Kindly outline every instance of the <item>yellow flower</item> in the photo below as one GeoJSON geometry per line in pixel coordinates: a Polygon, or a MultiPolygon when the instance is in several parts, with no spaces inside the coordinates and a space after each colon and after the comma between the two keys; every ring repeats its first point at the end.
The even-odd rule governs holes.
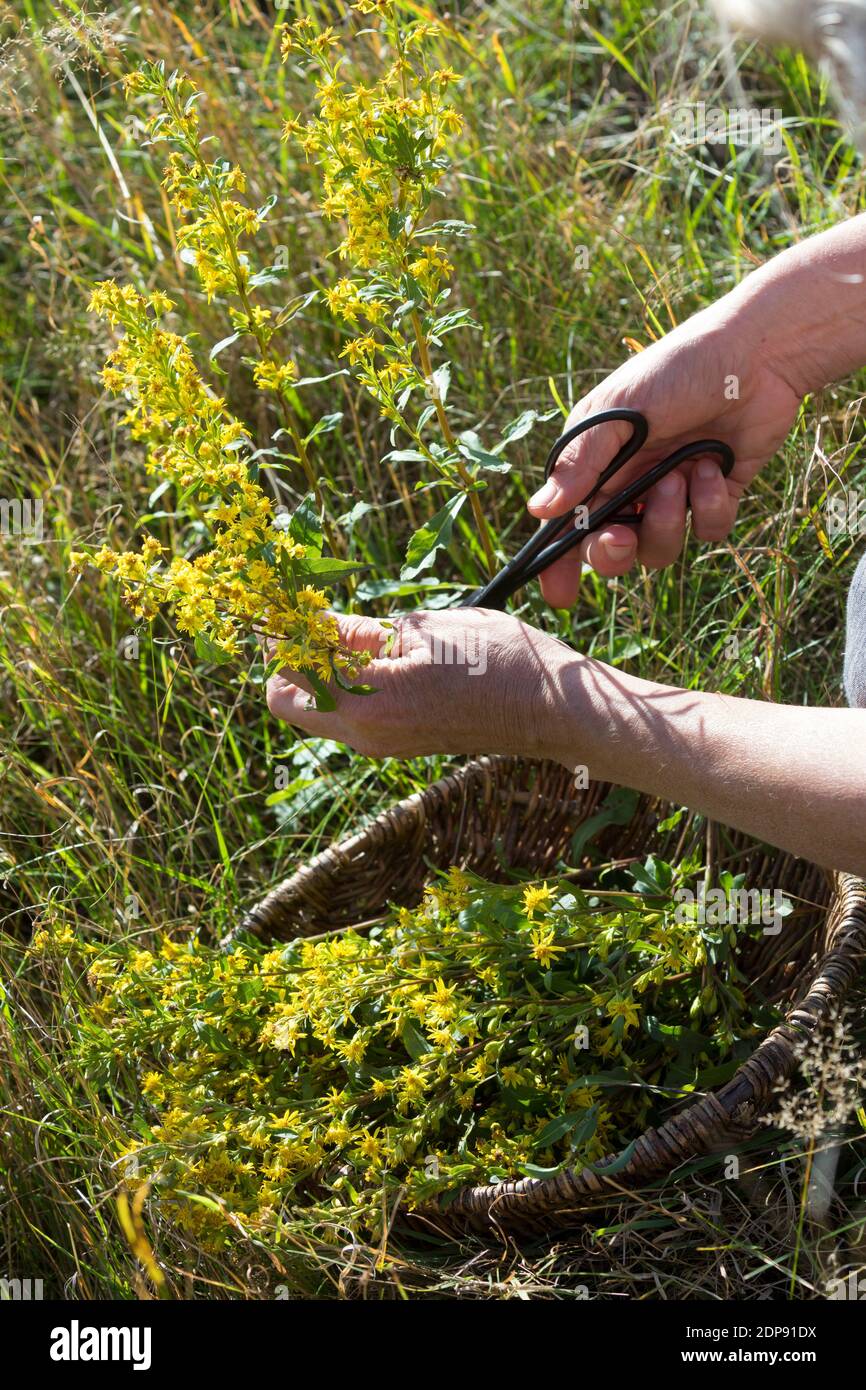
{"type": "Polygon", "coordinates": [[[553,893],[546,883],[540,886],[528,886],[524,891],[522,901],[525,914],[531,918],[539,910],[543,911],[549,908],[553,900],[553,893]]]}
{"type": "Polygon", "coordinates": [[[285,392],[299,376],[297,365],[292,361],[279,363],[268,360],[256,363],[253,370],[253,374],[256,385],[261,389],[269,389],[279,392],[285,392]]]}
{"type": "Polygon", "coordinates": [[[604,1007],[612,1019],[623,1018],[626,1032],[629,1028],[639,1026],[639,1010],[637,1005],[631,997],[613,997],[608,1000],[604,1007]]]}
{"type": "Polygon", "coordinates": [[[565,947],[554,944],[555,930],[553,926],[545,927],[539,925],[531,929],[530,936],[532,944],[530,954],[541,964],[546,967],[554,961],[557,955],[564,953],[565,947]]]}
{"type": "Polygon", "coordinates": [[[382,1141],[378,1136],[368,1131],[365,1131],[358,1143],[358,1148],[363,1157],[367,1160],[374,1163],[381,1162],[382,1156],[382,1141]]]}

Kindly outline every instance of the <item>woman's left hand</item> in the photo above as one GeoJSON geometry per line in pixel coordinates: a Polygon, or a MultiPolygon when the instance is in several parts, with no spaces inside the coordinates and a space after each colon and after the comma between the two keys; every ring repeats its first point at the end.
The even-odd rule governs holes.
{"type": "Polygon", "coordinates": [[[382,623],[370,618],[339,616],[341,634],[348,647],[373,654],[358,680],[375,688],[372,695],[359,695],[331,686],[337,708],[331,712],[317,710],[307,682],[286,668],[268,681],[268,707],[275,716],[309,733],[342,741],[361,753],[375,757],[445,754],[507,753],[567,760],[572,755],[559,748],[559,736],[565,737],[567,704],[562,681],[563,669],[581,659],[557,640],[508,615],[484,609],[459,609],[440,612],[420,611],[382,623]]]}

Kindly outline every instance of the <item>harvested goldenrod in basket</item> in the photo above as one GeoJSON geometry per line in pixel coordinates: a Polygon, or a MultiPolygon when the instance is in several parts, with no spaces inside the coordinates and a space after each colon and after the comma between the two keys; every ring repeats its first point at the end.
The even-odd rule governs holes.
{"type": "Polygon", "coordinates": [[[733,1071],[755,1031],[772,1020],[770,1010],[743,996],[730,927],[699,925],[674,905],[670,866],[650,859],[637,890],[590,898],[568,884],[492,885],[454,869],[427,890],[419,908],[395,910],[380,924],[270,949],[247,939],[228,955],[194,941],[164,941],[154,949],[83,946],[93,998],[81,1013],[79,1047],[89,1076],[113,1096],[119,1075],[137,1072],[141,1098],[135,1115],[122,1117],[131,1137],[122,1162],[152,1184],[164,1207],[184,1226],[218,1244],[231,1238],[230,1214],[245,1230],[277,1231],[281,1215],[302,1206],[373,1230],[396,1201],[409,1206],[467,1183],[554,1172],[561,1165],[586,1165],[634,1140],[654,1112],[733,1071]]]}

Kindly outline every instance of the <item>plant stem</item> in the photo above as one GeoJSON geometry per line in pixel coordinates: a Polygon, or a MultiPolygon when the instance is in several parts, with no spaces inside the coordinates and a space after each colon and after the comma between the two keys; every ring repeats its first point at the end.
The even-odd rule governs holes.
{"type": "Polygon", "coordinates": [[[433,370],[427,343],[417,310],[413,310],[411,318],[423,374],[428,386],[428,393],[433,403],[441,430],[446,443],[453,452],[456,468],[469,498],[474,520],[485,555],[488,577],[494,575],[496,568],[496,560],[487,522],[483,512],[479,495],[472,478],[465,466],[459,453],[456,440],[445,412],[443,402],[433,379],[433,370]]]}

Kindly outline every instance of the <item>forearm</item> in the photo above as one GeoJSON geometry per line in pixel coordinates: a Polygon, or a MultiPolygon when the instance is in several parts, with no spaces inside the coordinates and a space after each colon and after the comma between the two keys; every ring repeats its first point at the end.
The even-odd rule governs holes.
{"type": "Polygon", "coordinates": [[[714,309],[738,336],[747,338],[760,361],[771,363],[799,396],[816,390],[866,365],[866,214],[862,214],[783,252],[747,276],[737,288],[718,302],[714,309]]]}
{"type": "Polygon", "coordinates": [[[659,796],[825,866],[866,875],[866,711],[785,706],[702,692],[684,691],[639,680],[586,658],[565,659],[558,684],[560,699],[551,727],[551,754],[566,765],[586,764],[589,775],[659,796]]]}

